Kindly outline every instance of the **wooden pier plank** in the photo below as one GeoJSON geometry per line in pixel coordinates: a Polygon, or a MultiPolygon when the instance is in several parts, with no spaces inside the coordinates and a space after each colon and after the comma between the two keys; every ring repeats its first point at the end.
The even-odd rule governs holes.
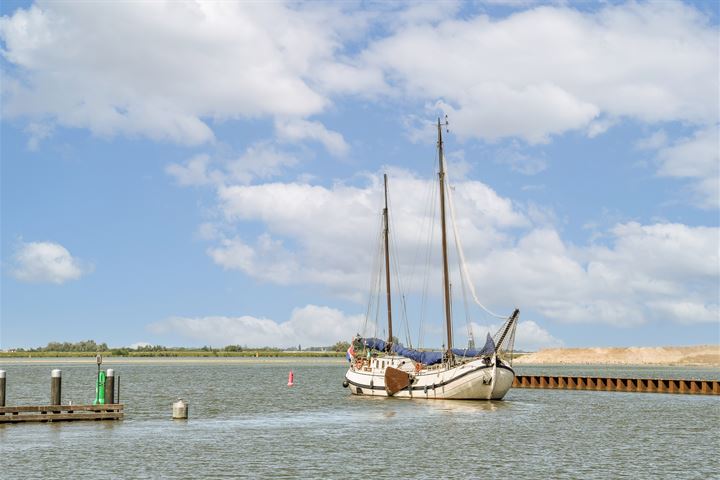
{"type": "Polygon", "coordinates": [[[124,416],[123,410],[124,404],[108,404],[106,405],[53,405],[0,407],[0,423],[43,422],[72,421],[109,420],[121,420],[124,416]]]}
{"type": "Polygon", "coordinates": [[[6,413],[27,412],[51,412],[88,411],[101,412],[111,410],[123,410],[125,404],[113,404],[91,405],[85,405],[80,404],[76,405],[56,405],[10,406],[0,407],[0,414],[6,413]]]}
{"type": "Polygon", "coordinates": [[[118,420],[123,418],[123,413],[119,412],[104,412],[102,413],[71,413],[48,414],[24,414],[0,416],[0,423],[40,422],[72,421],[91,420],[118,420]]]}

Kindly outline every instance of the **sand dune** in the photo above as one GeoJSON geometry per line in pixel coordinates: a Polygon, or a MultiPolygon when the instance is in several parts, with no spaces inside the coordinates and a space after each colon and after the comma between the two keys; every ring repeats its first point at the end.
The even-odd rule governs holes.
{"type": "Polygon", "coordinates": [[[621,348],[617,347],[605,348],[560,348],[544,349],[534,353],[525,355],[515,360],[514,364],[596,364],[619,365],[677,365],[720,366],[720,345],[702,345],[700,346],[674,347],[631,347],[621,348]]]}

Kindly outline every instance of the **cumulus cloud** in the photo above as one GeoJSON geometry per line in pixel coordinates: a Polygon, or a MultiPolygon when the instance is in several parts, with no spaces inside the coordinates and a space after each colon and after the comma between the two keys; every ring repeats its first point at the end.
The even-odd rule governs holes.
{"type": "Polygon", "coordinates": [[[657,155],[659,165],[658,176],[692,179],[695,203],[702,208],[720,208],[720,135],[717,124],[697,131],[690,137],[680,139],[671,145],[666,146],[662,143],[658,144],[660,148],[657,155]]]}
{"type": "MultiPolygon", "coordinates": [[[[717,248],[719,231],[716,227],[698,227],[669,223],[642,224],[635,222],[618,223],[585,246],[566,243],[555,226],[552,213],[543,212],[533,205],[524,207],[502,197],[482,183],[465,179],[452,183],[459,229],[470,274],[481,298],[495,306],[523,306],[549,319],[563,322],[635,325],[649,321],[704,322],[716,306],[720,265],[717,248]],[[708,313],[686,314],[701,308],[708,313]]],[[[365,299],[380,226],[382,195],[380,176],[372,175],[365,186],[352,186],[341,183],[328,187],[299,183],[221,186],[218,190],[218,205],[226,226],[250,222],[264,224],[264,231],[255,238],[221,234],[207,252],[218,265],[274,284],[318,284],[349,298],[365,299]]],[[[395,170],[390,173],[391,237],[398,248],[394,255],[398,268],[408,292],[417,293],[422,286],[420,275],[428,240],[432,244],[429,275],[439,277],[438,232],[430,236],[433,199],[437,194],[434,182],[420,179],[409,171],[395,170]]],[[[437,282],[430,282],[430,294],[439,294],[437,282]]]]}
{"type": "MultiPolygon", "coordinates": [[[[516,350],[530,351],[534,351],[545,348],[559,347],[563,345],[563,341],[555,337],[533,320],[520,320],[517,325],[514,346],[516,350]]],[[[500,325],[495,324],[488,326],[483,326],[476,323],[471,323],[471,327],[476,344],[483,344],[485,337],[488,333],[492,336],[500,329],[500,325]]]]}
{"type": "MultiPolygon", "coordinates": [[[[718,303],[720,264],[717,247],[720,229],[707,227],[691,227],[679,224],[663,224],[643,225],[633,222],[615,225],[608,233],[608,245],[591,245],[580,247],[565,244],[553,228],[535,228],[520,238],[515,248],[494,250],[486,259],[478,259],[473,271],[479,290],[510,305],[532,305],[534,310],[548,318],[563,322],[606,323],[622,326],[636,325],[649,321],[666,321],[684,323],[692,321],[679,310],[657,308],[657,303],[700,301],[707,309],[718,303]]],[[[699,316],[695,322],[705,321],[705,316],[699,316]]]]}
{"type": "Polygon", "coordinates": [[[307,116],[319,113],[329,104],[329,99],[309,82],[316,67],[332,61],[334,51],[340,46],[338,32],[353,30],[353,18],[340,15],[335,7],[291,6],[279,3],[153,2],[147,5],[120,2],[108,5],[99,3],[40,2],[0,19],[0,37],[4,43],[4,58],[17,69],[8,72],[3,97],[3,116],[47,118],[63,126],[85,128],[100,136],[140,135],[153,139],[193,145],[214,140],[214,134],[207,121],[264,115],[307,116]]]}
{"type": "Polygon", "coordinates": [[[30,242],[21,244],[15,253],[13,260],[12,274],[17,280],[30,283],[49,283],[62,284],[71,280],[77,280],[83,275],[92,271],[92,267],[73,257],[67,249],[59,244],[51,242],[30,242]]]}
{"type": "Polygon", "coordinates": [[[519,145],[515,144],[509,148],[501,149],[495,154],[495,162],[508,165],[513,170],[525,175],[534,175],[543,171],[547,168],[547,162],[544,158],[529,155],[523,152],[519,145]]]}
{"type": "Polygon", "coordinates": [[[165,168],[166,173],[174,177],[179,185],[184,186],[194,186],[205,185],[211,183],[211,176],[207,171],[210,160],[210,156],[206,154],[200,154],[189,159],[184,165],[178,164],[170,164],[165,168]]]}
{"type": "Polygon", "coordinates": [[[234,317],[214,316],[189,318],[185,317],[175,317],[151,324],[148,328],[152,333],[180,335],[193,341],[215,345],[237,344],[252,347],[272,346],[277,347],[285,347],[300,344],[308,346],[329,346],[341,340],[348,340],[363,327],[363,315],[347,315],[339,310],[322,306],[308,305],[293,310],[288,321],[278,322],[270,319],[247,316],[234,317]]]}
{"type": "Polygon", "coordinates": [[[280,175],[289,168],[297,164],[297,160],[294,156],[279,149],[274,143],[261,141],[251,145],[241,155],[228,158],[214,158],[207,154],[200,154],[192,157],[182,164],[169,164],[164,171],[175,179],[180,186],[199,186],[231,184],[249,184],[254,180],[266,180],[280,175]]]}
{"type": "Polygon", "coordinates": [[[510,135],[537,144],[569,130],[586,130],[591,137],[602,132],[623,116],[647,122],[682,121],[704,126],[716,120],[716,74],[718,67],[716,31],[707,17],[696,8],[677,2],[649,2],[608,5],[588,13],[562,6],[533,7],[497,19],[480,14],[459,17],[459,4],[380,6],[373,12],[351,5],[292,5],[281,3],[154,2],[150,5],[42,2],[0,19],[5,59],[19,70],[6,75],[3,114],[51,120],[65,126],[87,128],[99,135],[139,135],[186,144],[198,144],[215,138],[208,120],[275,116],[280,137],[321,141],[332,154],[343,154],[348,148],[340,134],[306,118],[323,112],[338,95],[415,97],[451,112],[458,135],[492,140],[510,135]],[[372,30],[383,33],[358,41],[360,34],[372,30]]]}
{"type": "MultiPolygon", "coordinates": [[[[365,186],[355,186],[339,183],[326,187],[302,183],[271,183],[259,185],[221,186],[218,190],[219,208],[226,222],[235,226],[245,222],[261,222],[267,230],[256,238],[227,237],[208,251],[215,262],[227,269],[237,269],[256,277],[284,284],[301,284],[307,282],[324,285],[333,290],[353,295],[368,286],[368,267],[372,262],[379,227],[382,198],[381,176],[372,175],[365,186]]],[[[490,247],[508,241],[496,227],[511,228],[526,225],[527,219],[510,200],[502,198],[481,182],[463,180],[455,183],[458,220],[465,233],[464,242],[472,249],[486,252],[490,247]]],[[[391,216],[393,236],[406,252],[416,252],[424,244],[418,230],[430,221],[427,209],[431,207],[437,196],[435,183],[403,170],[393,170],[390,175],[390,198],[393,205],[391,216]]],[[[406,253],[399,261],[403,271],[412,269],[412,254],[406,253]]],[[[433,244],[438,245],[439,237],[436,233],[433,244]]]]}
{"type": "Polygon", "coordinates": [[[312,122],[300,119],[286,120],[276,120],[276,128],[279,138],[283,140],[298,141],[306,139],[314,140],[319,142],[332,154],[338,156],[345,155],[349,149],[348,145],[340,134],[329,130],[319,122],[312,122]]]}
{"type": "Polygon", "coordinates": [[[594,12],[584,12],[564,7],[537,7],[497,19],[481,15],[462,19],[452,18],[434,23],[420,21],[406,25],[371,44],[360,56],[365,65],[383,70],[387,82],[401,94],[438,101],[438,107],[451,114],[455,130],[459,135],[493,140],[505,136],[519,136],[532,143],[546,142],[552,135],[585,128],[591,137],[605,130],[619,117],[630,117],[646,122],[681,120],[701,125],[716,121],[716,102],[706,99],[718,99],[716,81],[718,66],[716,31],[707,17],[694,8],[677,2],[647,2],[607,6],[594,12]]]}

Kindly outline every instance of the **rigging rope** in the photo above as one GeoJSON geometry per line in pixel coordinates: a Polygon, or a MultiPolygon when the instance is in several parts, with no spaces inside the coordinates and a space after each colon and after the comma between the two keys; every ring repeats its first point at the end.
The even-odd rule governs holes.
{"type": "Polygon", "coordinates": [[[389,233],[390,239],[391,261],[394,271],[393,277],[395,281],[396,293],[400,300],[400,313],[401,311],[399,330],[404,330],[405,338],[405,344],[412,348],[412,342],[409,327],[409,321],[407,317],[407,309],[405,293],[402,281],[403,277],[400,272],[400,268],[399,251],[397,247],[398,243],[395,233],[394,215],[389,215],[392,210],[392,196],[388,193],[388,221],[391,227],[389,233]]]}
{"type": "MultiPolygon", "coordinates": [[[[382,259],[382,227],[376,231],[376,250],[374,255],[373,264],[370,281],[370,291],[366,313],[362,331],[364,337],[368,331],[368,322],[371,316],[373,307],[376,302],[379,302],[379,295],[381,279],[380,278],[382,259]]],[[[377,333],[377,309],[378,311],[380,306],[376,307],[375,322],[375,333],[377,333]]]]}
{"type": "Polygon", "coordinates": [[[427,193],[426,213],[425,218],[428,224],[424,267],[419,326],[418,349],[424,345],[424,322],[427,310],[429,282],[430,278],[430,271],[432,263],[433,245],[435,232],[436,214],[438,197],[435,193],[434,182],[428,182],[427,193]],[[429,216],[427,214],[429,209],[429,216]]]}
{"type": "MultiPolygon", "coordinates": [[[[449,208],[451,216],[451,220],[455,241],[457,251],[460,258],[461,268],[461,274],[464,276],[473,299],[478,306],[490,315],[495,317],[504,319],[508,316],[499,315],[491,311],[480,302],[477,296],[468,272],[462,247],[458,233],[453,197],[449,188],[446,188],[449,208]]],[[[446,169],[445,180],[447,185],[449,186],[449,177],[446,169]]],[[[442,163],[445,168],[445,159],[443,154],[442,163]]]]}

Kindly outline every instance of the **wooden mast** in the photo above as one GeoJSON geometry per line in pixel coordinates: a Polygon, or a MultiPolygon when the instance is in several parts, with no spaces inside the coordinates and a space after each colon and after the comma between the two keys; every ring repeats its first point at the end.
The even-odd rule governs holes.
{"type": "Polygon", "coordinates": [[[446,325],[447,337],[447,350],[446,355],[448,359],[452,358],[453,337],[451,315],[448,260],[447,249],[446,229],[445,206],[445,176],[443,156],[442,126],[438,117],[437,130],[438,128],[438,145],[439,167],[440,201],[442,241],[443,267],[443,275],[446,325]]]}
{"type": "Polygon", "coordinates": [[[391,298],[390,272],[389,249],[389,222],[387,186],[387,174],[384,174],[384,183],[385,207],[383,211],[384,227],[385,266],[386,274],[387,317],[388,321],[388,344],[392,344],[393,340],[392,321],[391,298]]]}

